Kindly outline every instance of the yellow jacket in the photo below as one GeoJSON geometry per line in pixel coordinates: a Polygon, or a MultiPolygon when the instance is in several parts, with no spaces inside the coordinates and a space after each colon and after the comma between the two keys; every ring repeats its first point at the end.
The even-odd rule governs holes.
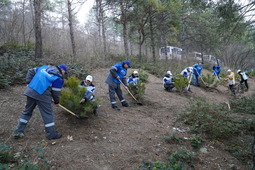
{"type": "Polygon", "coordinates": [[[223,79],[226,81],[228,80],[229,85],[234,85],[235,83],[235,76],[234,72],[230,72],[227,78],[223,79]]]}

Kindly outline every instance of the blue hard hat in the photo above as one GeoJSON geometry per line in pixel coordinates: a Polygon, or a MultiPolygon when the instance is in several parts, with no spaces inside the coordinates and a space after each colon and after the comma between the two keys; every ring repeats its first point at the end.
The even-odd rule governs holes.
{"type": "Polygon", "coordinates": [[[67,66],[63,64],[59,64],[61,65],[58,65],[58,67],[64,70],[65,70],[65,74],[68,74],[67,70],[67,66]]]}
{"type": "Polygon", "coordinates": [[[126,60],[128,61],[124,61],[124,63],[128,65],[128,67],[131,67],[130,61],[126,60]]]}

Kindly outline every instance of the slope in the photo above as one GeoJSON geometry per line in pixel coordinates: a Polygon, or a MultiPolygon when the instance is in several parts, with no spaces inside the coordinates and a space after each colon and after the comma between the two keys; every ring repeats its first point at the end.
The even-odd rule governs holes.
{"type": "MultiPolygon", "coordinates": [[[[169,152],[175,151],[180,146],[175,144],[169,145],[163,139],[170,133],[174,133],[181,136],[190,137],[187,127],[183,127],[183,132],[174,131],[174,123],[177,115],[187,106],[188,102],[198,96],[204,97],[206,100],[217,103],[222,103],[227,102],[230,97],[227,87],[222,86],[215,90],[202,89],[197,87],[192,86],[193,93],[186,93],[181,95],[177,92],[167,92],[162,89],[162,79],[149,74],[149,81],[146,85],[145,99],[142,106],[137,105],[127,93],[123,90],[124,96],[131,106],[127,108],[121,107],[121,111],[112,110],[108,96],[108,88],[104,81],[108,73],[108,69],[99,69],[91,73],[94,77],[94,83],[96,86],[96,97],[101,98],[102,102],[98,110],[99,117],[95,117],[90,115],[89,119],[78,119],[70,115],[67,115],[59,108],[54,107],[56,118],[56,129],[64,135],[61,139],[54,141],[46,141],[43,124],[39,111],[36,109],[32,118],[29,123],[25,133],[25,138],[18,140],[13,140],[12,134],[17,122],[20,113],[23,109],[26,99],[22,94],[26,86],[18,86],[14,87],[9,90],[1,90],[0,101],[1,108],[0,115],[1,132],[0,141],[14,148],[23,154],[32,155],[33,162],[38,163],[38,155],[43,154],[43,160],[51,161],[52,169],[65,169],[108,170],[131,169],[138,168],[142,161],[162,161],[169,156],[169,152]],[[34,148],[43,148],[43,153],[35,152],[34,148]]],[[[195,169],[210,169],[214,168],[229,169],[235,167],[238,169],[244,169],[245,167],[227,152],[223,150],[221,144],[216,142],[207,142],[205,146],[208,152],[198,154],[195,164],[195,169]]],[[[246,95],[254,93],[254,80],[249,80],[251,89],[246,95]]]]}

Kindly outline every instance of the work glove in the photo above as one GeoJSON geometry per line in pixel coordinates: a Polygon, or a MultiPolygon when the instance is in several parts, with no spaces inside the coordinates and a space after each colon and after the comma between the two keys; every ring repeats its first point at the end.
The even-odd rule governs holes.
{"type": "Polygon", "coordinates": [[[87,100],[88,99],[84,98],[82,99],[81,99],[80,103],[83,104],[87,102],[87,100]]]}

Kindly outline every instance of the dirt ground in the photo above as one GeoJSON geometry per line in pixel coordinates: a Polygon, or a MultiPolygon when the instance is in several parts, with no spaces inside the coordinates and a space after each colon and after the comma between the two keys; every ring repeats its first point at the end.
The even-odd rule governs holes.
{"type": "MultiPolygon", "coordinates": [[[[1,126],[0,133],[0,141],[24,153],[31,152],[31,147],[39,147],[43,148],[44,160],[50,161],[52,166],[51,169],[65,169],[108,170],[133,169],[138,168],[142,161],[163,161],[168,157],[170,152],[175,151],[181,145],[165,143],[164,138],[170,133],[180,136],[189,137],[192,135],[186,131],[182,132],[174,130],[174,124],[176,117],[187,105],[189,100],[197,96],[205,97],[209,101],[217,103],[223,103],[228,101],[231,97],[226,87],[221,86],[214,90],[210,91],[196,87],[191,86],[193,93],[189,93],[181,95],[177,92],[166,92],[162,86],[162,79],[149,74],[149,81],[146,85],[145,99],[142,106],[136,104],[123,88],[124,96],[132,107],[124,108],[119,104],[121,111],[113,110],[108,99],[108,86],[103,82],[108,73],[108,69],[100,69],[91,73],[94,77],[94,83],[96,86],[96,97],[101,98],[102,101],[98,110],[99,116],[97,117],[90,115],[88,119],[79,119],[54,106],[54,110],[56,118],[55,122],[57,131],[64,135],[61,139],[50,141],[46,139],[42,120],[38,109],[34,110],[34,114],[25,131],[25,137],[18,140],[13,139],[12,135],[18,121],[18,117],[24,108],[26,99],[23,93],[26,85],[13,87],[9,90],[1,90],[0,93],[0,122],[1,126]]],[[[194,165],[194,169],[247,169],[246,165],[242,164],[223,149],[222,143],[207,141],[203,147],[207,149],[207,153],[199,152],[194,165]]],[[[249,79],[251,90],[244,95],[249,95],[255,92],[255,85],[254,80],[249,79]]],[[[35,162],[37,158],[33,158],[35,162]]]]}

